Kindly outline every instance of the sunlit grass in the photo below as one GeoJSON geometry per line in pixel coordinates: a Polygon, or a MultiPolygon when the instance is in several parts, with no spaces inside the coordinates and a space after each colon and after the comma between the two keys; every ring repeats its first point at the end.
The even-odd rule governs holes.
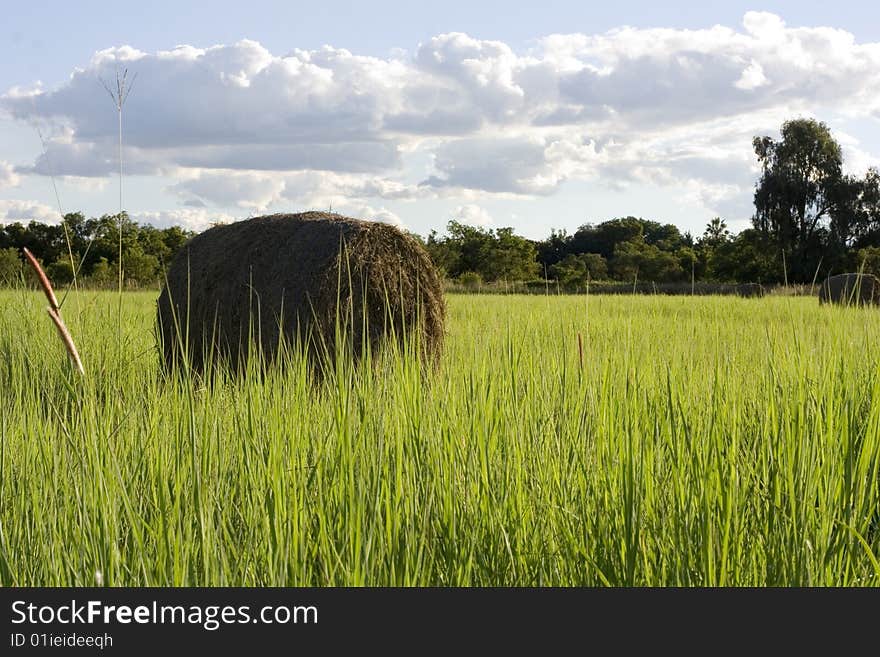
{"type": "Polygon", "coordinates": [[[450,296],[446,349],[438,372],[425,379],[413,358],[401,356],[355,373],[344,368],[315,389],[297,360],[282,372],[209,386],[161,375],[153,330],[155,292],[125,294],[123,339],[118,341],[114,293],[71,293],[63,310],[86,367],[85,379],[74,376],[36,292],[0,291],[0,582],[4,585],[92,585],[100,574],[109,585],[791,585],[875,585],[880,583],[880,473],[880,310],[821,307],[810,298],[564,297],[450,296]],[[583,340],[583,367],[578,360],[578,332],[583,340]]]}

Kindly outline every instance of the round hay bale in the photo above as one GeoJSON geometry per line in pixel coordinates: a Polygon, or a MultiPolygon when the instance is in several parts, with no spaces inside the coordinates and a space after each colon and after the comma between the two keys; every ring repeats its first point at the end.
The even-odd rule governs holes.
{"type": "Polygon", "coordinates": [[[342,348],[356,364],[367,346],[374,355],[389,338],[401,343],[417,328],[423,360],[434,360],[441,351],[445,311],[441,280],[426,251],[417,240],[390,225],[319,212],[265,216],[211,228],[190,240],[174,259],[158,302],[157,316],[162,353],[167,367],[176,365],[185,351],[191,369],[204,373],[210,361],[242,373],[250,355],[258,353],[265,364],[276,360],[280,343],[304,345],[313,365],[322,365],[342,348]]]}
{"type": "Polygon", "coordinates": [[[846,305],[880,304],[880,279],[870,274],[846,273],[828,277],[822,284],[818,292],[820,304],[831,303],[846,305]]]}

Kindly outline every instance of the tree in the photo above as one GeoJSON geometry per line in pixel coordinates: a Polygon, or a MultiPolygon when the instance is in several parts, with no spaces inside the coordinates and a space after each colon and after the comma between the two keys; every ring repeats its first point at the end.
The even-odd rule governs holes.
{"type": "Polygon", "coordinates": [[[608,259],[612,258],[616,246],[621,243],[641,239],[647,244],[657,246],[660,250],[673,251],[681,247],[690,245],[676,226],[630,216],[605,221],[597,225],[585,224],[578,229],[570,240],[570,253],[597,253],[608,259]]]}
{"type": "Polygon", "coordinates": [[[22,265],[17,249],[9,247],[7,248],[0,248],[0,285],[11,285],[21,279],[22,265]]]}
{"type": "Polygon", "coordinates": [[[143,249],[136,243],[125,250],[123,258],[123,268],[126,280],[136,284],[145,285],[155,283],[159,275],[159,259],[154,255],[145,253],[143,249]]]}
{"type": "Polygon", "coordinates": [[[551,235],[545,240],[540,241],[537,245],[538,260],[544,267],[549,268],[563,260],[566,256],[572,253],[571,250],[572,237],[564,230],[551,229],[551,235]]]}
{"type": "Polygon", "coordinates": [[[457,278],[465,272],[479,273],[481,280],[489,282],[501,280],[516,281],[533,279],[537,274],[538,268],[536,247],[534,243],[515,234],[512,228],[485,229],[451,221],[447,227],[447,235],[440,238],[434,231],[428,236],[426,247],[434,262],[448,277],[457,278]]]}
{"type": "Polygon", "coordinates": [[[829,229],[837,251],[842,252],[852,247],[859,248],[871,246],[880,246],[880,172],[875,168],[869,168],[863,180],[853,176],[845,176],[838,191],[837,202],[832,211],[829,229]]]}
{"type": "Polygon", "coordinates": [[[791,277],[802,282],[810,280],[822,255],[822,244],[819,239],[819,232],[845,200],[841,149],[825,124],[811,119],[798,119],[785,122],[782,127],[780,141],[767,137],[755,137],[752,143],[762,169],[754,197],[756,211],[753,221],[754,227],[766,236],[771,237],[775,247],[785,253],[791,277]]]}
{"type": "Polygon", "coordinates": [[[706,226],[706,228],[700,240],[701,245],[712,248],[719,246],[731,239],[731,235],[724,220],[719,217],[714,217],[706,226]]]}
{"type": "Polygon", "coordinates": [[[46,273],[54,287],[58,287],[66,285],[73,281],[73,268],[69,256],[62,256],[56,261],[49,264],[46,268],[46,273]]]}
{"type": "Polygon", "coordinates": [[[645,227],[641,219],[633,217],[624,217],[603,222],[597,225],[585,224],[576,231],[571,240],[571,253],[597,253],[608,259],[613,257],[616,245],[623,242],[631,241],[644,236],[645,232],[645,227]]]}
{"type": "Polygon", "coordinates": [[[93,284],[102,287],[109,285],[117,280],[117,274],[115,268],[111,266],[106,257],[101,257],[97,263],[92,268],[89,277],[89,281],[93,284]]]}
{"type": "Polygon", "coordinates": [[[513,228],[506,227],[495,230],[495,241],[491,244],[489,260],[485,271],[487,280],[525,281],[534,279],[538,274],[537,253],[535,244],[513,233],[513,228]]]}
{"type": "Polygon", "coordinates": [[[472,226],[455,221],[450,221],[447,227],[448,236],[447,240],[456,246],[458,256],[455,270],[449,272],[452,276],[457,276],[464,272],[476,272],[480,274],[483,280],[492,280],[491,276],[486,275],[487,263],[491,253],[494,236],[490,230],[472,226]]]}
{"type": "Polygon", "coordinates": [[[452,243],[447,239],[440,237],[436,231],[432,230],[429,234],[425,244],[426,249],[433,263],[440,271],[441,275],[452,278],[459,269],[459,253],[456,245],[452,243]]]}
{"type": "Polygon", "coordinates": [[[880,277],[880,247],[871,246],[860,249],[853,254],[852,262],[848,268],[854,271],[858,271],[880,277]]]}
{"type": "Polygon", "coordinates": [[[611,263],[612,269],[618,279],[630,281],[636,279],[657,282],[674,282],[684,280],[685,272],[675,253],[662,250],[656,245],[646,243],[643,238],[616,244],[614,252],[614,257],[611,263]]]}
{"type": "Polygon", "coordinates": [[[694,270],[696,277],[701,278],[717,279],[716,253],[733,239],[725,221],[719,217],[715,217],[707,224],[703,234],[698,240],[696,246],[696,261],[694,265],[694,270]]]}
{"type": "Polygon", "coordinates": [[[563,286],[570,289],[577,289],[585,286],[592,280],[600,280],[607,277],[607,262],[601,255],[593,253],[585,254],[570,254],[559,262],[550,267],[550,274],[563,286]]]}
{"type": "Polygon", "coordinates": [[[482,278],[479,273],[473,272],[463,272],[458,278],[458,282],[467,289],[472,291],[478,289],[482,283],[482,278]]]}
{"type": "Polygon", "coordinates": [[[750,282],[766,284],[780,282],[784,279],[781,257],[781,252],[777,254],[772,244],[768,244],[768,238],[756,229],[746,229],[735,237],[714,248],[706,275],[711,279],[723,282],[750,282]]]}

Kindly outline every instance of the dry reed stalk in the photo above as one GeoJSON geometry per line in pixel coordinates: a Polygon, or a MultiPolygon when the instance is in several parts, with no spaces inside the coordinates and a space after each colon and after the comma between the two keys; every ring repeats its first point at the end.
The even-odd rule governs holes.
{"type": "Polygon", "coordinates": [[[578,345],[579,361],[580,369],[583,370],[583,342],[582,335],[579,331],[577,335],[578,339],[578,345]]]}
{"type": "Polygon", "coordinates": [[[48,300],[53,311],[59,311],[60,307],[51,284],[39,263],[28,249],[24,247],[23,251],[26,258],[31,266],[34,270],[37,276],[44,293],[48,300]]]}
{"type": "Polygon", "coordinates": [[[82,375],[84,374],[84,369],[76,347],[70,334],[60,315],[51,308],[47,308],[48,313],[55,325],[59,335],[68,353],[71,363],[77,372],[82,375]]]}
{"type": "Polygon", "coordinates": [[[23,248],[24,255],[35,272],[45,295],[51,306],[46,310],[54,323],[74,368],[80,375],[84,375],[84,369],[74,342],[60,314],[60,307],[51,284],[39,263],[27,248],[23,248]]]}

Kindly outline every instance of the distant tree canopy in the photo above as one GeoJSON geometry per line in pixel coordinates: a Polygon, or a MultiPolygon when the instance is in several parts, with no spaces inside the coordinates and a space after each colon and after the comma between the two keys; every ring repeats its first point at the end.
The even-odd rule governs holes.
{"type": "MultiPolygon", "coordinates": [[[[842,150],[825,124],[807,118],[785,122],[778,140],[766,136],[754,137],[753,146],[761,171],[754,193],[755,210],[751,227],[733,235],[722,217],[711,218],[699,238],[680,231],[676,226],[629,215],[580,226],[573,234],[553,229],[546,239],[534,241],[515,234],[511,227],[488,229],[451,221],[443,236],[432,230],[423,244],[445,277],[458,281],[465,288],[478,288],[482,283],[552,280],[565,289],[580,290],[592,281],[611,280],[631,282],[684,283],[694,281],[728,283],[808,283],[836,273],[861,270],[880,276],[880,171],[870,168],[863,178],[844,174],[842,150]]],[[[117,280],[119,227],[117,214],[87,219],[80,213],[70,213],[57,226],[35,222],[0,225],[0,286],[22,278],[20,248],[27,247],[41,260],[55,283],[64,284],[72,280],[71,254],[81,281],[98,286],[110,286],[117,280]]],[[[177,227],[161,229],[132,222],[123,214],[123,267],[125,279],[135,285],[150,285],[160,281],[168,264],[192,233],[177,227]]]]}
{"type": "Polygon", "coordinates": [[[447,227],[447,235],[442,237],[432,230],[426,242],[426,247],[434,262],[448,278],[457,278],[464,274],[477,274],[483,282],[506,281],[521,281],[535,279],[539,273],[536,247],[534,243],[522,237],[515,235],[512,228],[485,229],[451,221],[447,227]]]}
{"type": "MultiPolygon", "coordinates": [[[[65,215],[63,221],[55,226],[32,221],[26,224],[12,223],[0,227],[0,283],[8,283],[21,277],[23,273],[20,251],[25,246],[40,260],[50,278],[58,285],[68,284],[73,278],[73,265],[78,269],[78,277],[88,283],[99,286],[110,285],[117,280],[119,246],[119,226],[118,215],[105,215],[99,218],[87,219],[79,212],[65,215]]],[[[132,285],[154,285],[162,278],[165,268],[176,253],[193,234],[179,227],[161,229],[131,221],[123,214],[122,229],[124,278],[132,285]]]]}
{"type": "Polygon", "coordinates": [[[672,282],[691,280],[692,275],[696,276],[697,254],[694,249],[695,244],[691,234],[682,234],[676,226],[630,216],[614,219],[597,224],[584,224],[572,235],[562,232],[553,231],[548,239],[536,244],[538,258],[553,278],[566,287],[583,287],[590,280],[602,280],[672,282]]]}
{"type": "Polygon", "coordinates": [[[841,149],[825,124],[811,119],[798,119],[785,122],[781,130],[781,139],[777,141],[769,137],[754,137],[753,146],[762,169],[754,197],[756,211],[752,223],[766,245],[785,258],[784,277],[799,282],[807,282],[814,278],[859,266],[858,249],[880,245],[880,175],[876,169],[869,169],[864,179],[844,174],[841,149]]]}

